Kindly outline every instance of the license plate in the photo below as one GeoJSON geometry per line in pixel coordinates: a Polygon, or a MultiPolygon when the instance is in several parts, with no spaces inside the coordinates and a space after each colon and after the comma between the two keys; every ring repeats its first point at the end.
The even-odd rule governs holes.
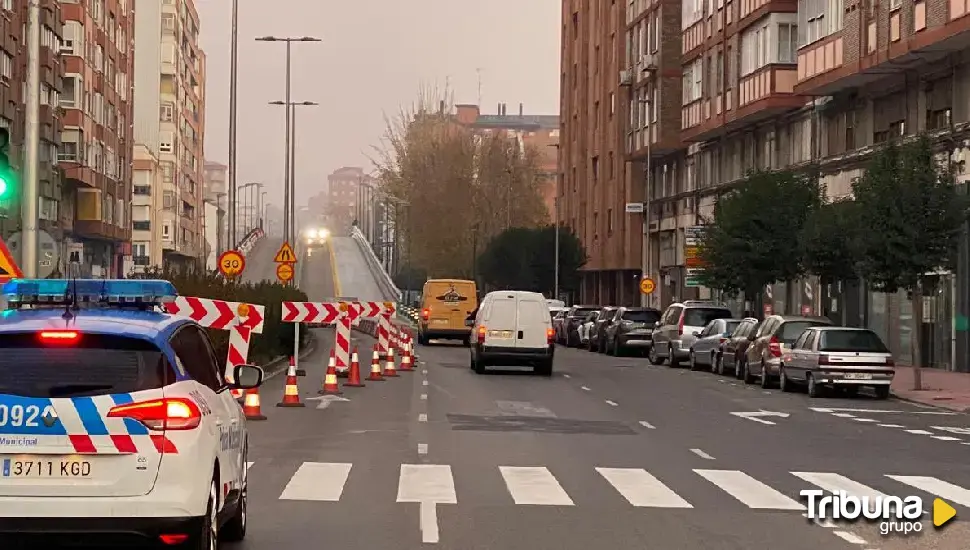
{"type": "Polygon", "coordinates": [[[13,458],[4,458],[0,464],[0,477],[9,478],[86,478],[91,476],[92,469],[89,461],[70,459],[33,459],[29,457],[17,457],[13,458]]]}
{"type": "Polygon", "coordinates": [[[845,379],[856,380],[868,380],[872,379],[872,375],[868,373],[845,373],[845,379]]]}
{"type": "Polygon", "coordinates": [[[434,325],[447,325],[449,320],[445,319],[433,319],[433,321],[432,321],[434,325]]]}
{"type": "Polygon", "coordinates": [[[503,338],[507,339],[512,338],[512,331],[499,331],[489,331],[489,335],[496,338],[503,338]]]}

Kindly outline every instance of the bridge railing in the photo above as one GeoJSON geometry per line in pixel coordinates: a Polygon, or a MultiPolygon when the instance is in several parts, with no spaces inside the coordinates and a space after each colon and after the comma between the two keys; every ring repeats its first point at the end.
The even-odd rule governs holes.
{"type": "Polygon", "coordinates": [[[384,296],[385,300],[396,302],[401,300],[402,293],[396,286],[391,277],[384,268],[371,247],[363,233],[356,227],[353,228],[352,236],[363,253],[369,269],[384,296]]]}

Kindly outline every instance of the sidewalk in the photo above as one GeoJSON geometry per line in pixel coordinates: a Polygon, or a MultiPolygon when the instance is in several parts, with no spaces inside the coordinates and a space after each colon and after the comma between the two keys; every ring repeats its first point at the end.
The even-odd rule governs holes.
{"type": "Polygon", "coordinates": [[[961,412],[970,412],[970,373],[943,371],[938,369],[926,368],[922,369],[922,391],[913,391],[913,369],[909,366],[898,366],[892,385],[892,392],[897,398],[936,407],[941,407],[961,412]]]}

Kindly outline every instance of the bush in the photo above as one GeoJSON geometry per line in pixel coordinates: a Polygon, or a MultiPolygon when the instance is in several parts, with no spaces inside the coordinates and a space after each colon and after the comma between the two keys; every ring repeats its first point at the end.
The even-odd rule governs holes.
{"type": "MultiPolygon", "coordinates": [[[[245,283],[229,281],[217,272],[205,272],[185,273],[171,269],[158,269],[132,277],[143,279],[161,279],[170,281],[181,296],[186,296],[247,303],[266,306],[263,333],[252,336],[248,359],[251,363],[263,363],[284,355],[292,355],[295,323],[281,323],[282,301],[308,301],[307,295],[299,289],[274,282],[245,283]]],[[[206,329],[221,361],[228,353],[229,331],[218,329],[206,329]]],[[[308,331],[301,328],[301,348],[307,343],[308,331]]]]}

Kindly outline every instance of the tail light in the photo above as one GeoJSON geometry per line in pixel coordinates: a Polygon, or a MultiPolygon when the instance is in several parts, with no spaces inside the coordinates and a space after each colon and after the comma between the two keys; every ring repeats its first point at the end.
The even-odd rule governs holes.
{"type": "Polygon", "coordinates": [[[547,336],[547,344],[551,345],[554,344],[555,338],[555,333],[554,329],[550,328],[548,328],[546,332],[547,336]]]}
{"type": "Polygon", "coordinates": [[[422,319],[423,320],[427,322],[430,316],[430,308],[424,308],[421,313],[422,319]]]}
{"type": "Polygon", "coordinates": [[[163,544],[172,546],[184,544],[190,537],[186,534],[163,534],[159,535],[159,539],[163,544]]]}
{"type": "Polygon", "coordinates": [[[719,340],[720,344],[723,344],[727,342],[728,340],[728,338],[722,337],[719,340]]]}
{"type": "Polygon", "coordinates": [[[894,366],[895,364],[894,359],[891,357],[887,357],[886,359],[886,363],[884,363],[888,366],[894,366]]]}
{"type": "Polygon", "coordinates": [[[782,357],[781,343],[776,336],[772,336],[769,342],[769,350],[773,357],[782,357]]]}
{"type": "Polygon", "coordinates": [[[72,330],[46,330],[39,333],[39,338],[43,343],[50,344],[71,344],[76,342],[80,337],[80,333],[72,330]]]}
{"type": "Polygon", "coordinates": [[[138,402],[115,406],[108,413],[108,418],[128,418],[138,421],[150,429],[158,431],[167,430],[189,430],[198,427],[201,421],[201,411],[194,401],[183,398],[164,398],[160,399],[138,402]]]}
{"type": "Polygon", "coordinates": [[[678,325],[678,331],[679,335],[683,335],[684,333],[684,320],[685,316],[686,315],[682,314],[679,320],[678,325]]]}
{"type": "Polygon", "coordinates": [[[825,354],[820,354],[818,360],[818,365],[831,365],[832,363],[830,359],[830,356],[825,354]]]}
{"type": "Polygon", "coordinates": [[[478,344],[480,344],[484,345],[485,341],[486,333],[486,327],[484,326],[479,326],[477,337],[478,344]]]}

